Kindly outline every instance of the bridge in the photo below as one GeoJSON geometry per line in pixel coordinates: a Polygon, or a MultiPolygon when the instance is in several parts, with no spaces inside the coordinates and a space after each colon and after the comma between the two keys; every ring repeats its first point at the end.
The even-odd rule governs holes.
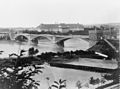
{"type": "Polygon", "coordinates": [[[50,42],[58,45],[59,46],[65,47],[64,46],[64,41],[69,40],[67,39],[79,38],[84,40],[88,40],[89,36],[83,35],[57,35],[43,34],[33,34],[19,33],[13,33],[15,34],[11,33],[8,33],[9,35],[10,40],[17,40],[23,42],[28,42],[29,44],[33,43],[31,44],[35,43],[33,44],[39,44],[39,41],[43,39],[50,41],[50,42]]]}

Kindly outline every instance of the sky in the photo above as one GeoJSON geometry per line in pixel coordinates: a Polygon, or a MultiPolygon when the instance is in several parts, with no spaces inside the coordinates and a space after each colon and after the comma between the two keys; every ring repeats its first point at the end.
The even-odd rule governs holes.
{"type": "Polygon", "coordinates": [[[35,27],[42,23],[72,23],[89,24],[93,24],[112,23],[119,23],[120,21],[120,0],[0,0],[0,27],[35,27]]]}

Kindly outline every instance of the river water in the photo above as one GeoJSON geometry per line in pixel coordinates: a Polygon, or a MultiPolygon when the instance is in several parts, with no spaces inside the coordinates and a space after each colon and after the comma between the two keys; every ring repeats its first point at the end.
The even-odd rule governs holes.
{"type": "Polygon", "coordinates": [[[78,50],[82,49],[80,50],[85,50],[89,48],[89,44],[88,42],[83,40],[79,38],[73,38],[75,39],[70,39],[64,42],[64,46],[65,44],[64,48],[52,43],[48,41],[40,41],[38,45],[35,45],[26,43],[22,43],[18,42],[20,43],[13,41],[0,41],[0,51],[4,51],[0,57],[8,57],[8,55],[12,53],[17,53],[18,55],[21,49],[27,50],[31,47],[33,47],[39,49],[39,53],[46,52],[60,52],[69,51],[73,50],[72,51],[78,50]]]}

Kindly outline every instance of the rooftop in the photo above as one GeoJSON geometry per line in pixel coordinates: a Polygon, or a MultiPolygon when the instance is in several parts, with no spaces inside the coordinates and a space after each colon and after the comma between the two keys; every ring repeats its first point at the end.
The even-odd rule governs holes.
{"type": "Polygon", "coordinates": [[[67,24],[61,23],[59,24],[41,24],[38,26],[37,27],[37,28],[46,29],[52,29],[65,28],[72,28],[70,29],[75,28],[84,28],[84,26],[80,24],[67,24]]]}
{"type": "Polygon", "coordinates": [[[103,38],[102,40],[98,41],[95,45],[88,49],[88,50],[102,53],[108,55],[109,57],[116,58],[116,53],[118,49],[119,51],[119,40],[107,39],[104,40],[103,38]]]}

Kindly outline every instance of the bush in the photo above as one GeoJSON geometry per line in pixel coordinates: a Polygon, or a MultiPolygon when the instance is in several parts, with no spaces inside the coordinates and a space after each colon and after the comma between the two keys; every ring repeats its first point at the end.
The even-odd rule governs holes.
{"type": "Polygon", "coordinates": [[[35,76],[36,73],[37,75],[40,71],[41,74],[42,72],[43,71],[39,70],[43,68],[34,64],[33,66],[32,62],[33,58],[31,59],[20,58],[16,59],[10,59],[3,62],[0,66],[0,89],[29,89],[33,87],[36,88],[41,84],[38,83],[40,82],[35,80],[31,77],[35,76]]]}

